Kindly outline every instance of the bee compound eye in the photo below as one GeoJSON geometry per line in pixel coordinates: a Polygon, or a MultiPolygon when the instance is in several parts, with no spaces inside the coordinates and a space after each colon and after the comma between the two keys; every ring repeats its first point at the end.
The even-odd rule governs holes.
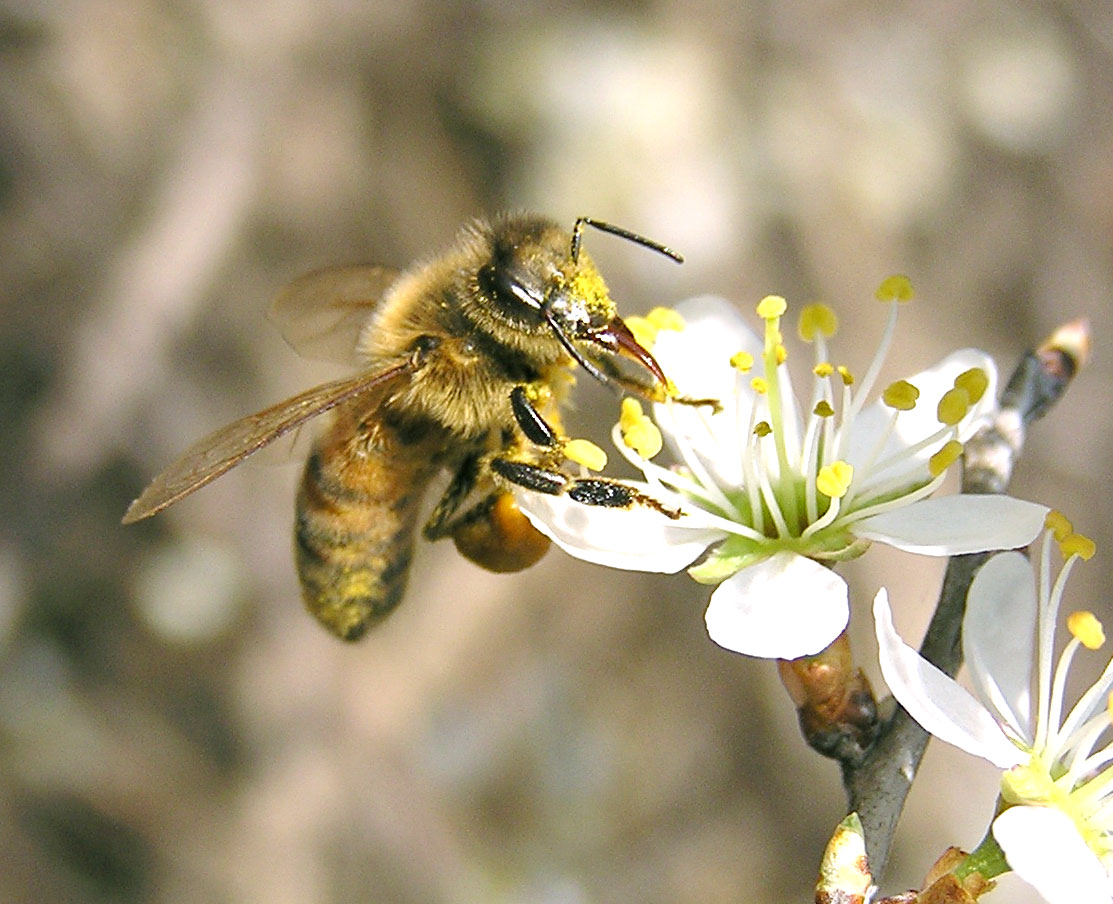
{"type": "Polygon", "coordinates": [[[478,285],[483,294],[504,317],[516,323],[533,326],[540,325],[544,320],[541,310],[541,299],[532,294],[512,273],[506,264],[496,261],[480,268],[477,275],[478,285]]]}

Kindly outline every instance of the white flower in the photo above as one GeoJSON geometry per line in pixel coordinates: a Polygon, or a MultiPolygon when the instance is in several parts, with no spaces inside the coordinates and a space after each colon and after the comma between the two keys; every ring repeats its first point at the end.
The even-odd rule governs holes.
{"type": "Polygon", "coordinates": [[[1053,661],[1055,626],[1065,581],[1078,558],[1092,555],[1093,543],[1074,533],[1062,515],[1051,513],[1038,586],[1027,558],[1016,552],[998,554],[980,569],[969,591],[963,629],[963,649],[974,687],[973,695],[902,642],[895,632],[885,590],[876,595],[874,611],[882,672],[895,698],[929,733],[1003,768],[1001,799],[1006,808],[993,822],[992,833],[1013,870],[1052,904],[1108,904],[1113,898],[1113,775],[1108,694],[1113,684],[1113,661],[1063,717],[1065,683],[1072,658],[1081,645],[1094,650],[1105,641],[1100,624],[1090,612],[1076,612],[1066,620],[1072,635],[1056,665],[1053,661]],[[1050,562],[1052,536],[1059,538],[1066,563],[1052,584],[1050,562]],[[1036,691],[1034,714],[1031,702],[1033,683],[1036,691]]]}
{"type": "Polygon", "coordinates": [[[803,406],[794,395],[785,362],[788,355],[780,329],[784,299],[768,297],[757,308],[765,324],[763,340],[753,336],[728,302],[710,296],[689,301],[677,312],[659,309],[646,320],[631,318],[627,323],[685,397],[719,399],[721,410],[669,402],[655,405],[651,421],[634,399],[626,399],[614,435],[616,446],[646,477],[634,487],[683,514],[674,520],[645,504],[626,510],[584,506],[565,496],[518,491],[519,504],[536,526],[572,555],[610,567],[674,573],[704,555],[688,572],[702,583],[717,584],[705,617],[711,638],[726,648],[754,656],[789,659],[817,653],[837,638],[849,620],[848,586],[828,565],[859,555],[875,540],[921,554],[942,556],[1025,545],[1038,534],[1046,508],[1006,497],[965,495],[928,499],[961,452],[961,445],[994,411],[997,373],[990,357],[975,349],[958,350],[932,368],[886,389],[881,398],[866,406],[895,328],[897,301],[912,295],[906,279],[892,278],[877,293],[891,308],[878,353],[859,384],[846,367],[828,363],[826,340],[835,330],[834,313],[822,305],[808,306],[801,315],[800,335],[816,347],[812,384],[803,406]],[[666,468],[650,460],[661,450],[662,432],[676,464],[666,468]]]}

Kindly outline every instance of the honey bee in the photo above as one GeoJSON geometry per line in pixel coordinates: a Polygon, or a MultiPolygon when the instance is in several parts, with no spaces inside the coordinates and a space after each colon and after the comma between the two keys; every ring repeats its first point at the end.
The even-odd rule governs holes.
{"type": "MultiPolygon", "coordinates": [[[[295,554],[305,605],[326,628],[344,640],[355,640],[394,609],[404,592],[420,507],[427,485],[445,469],[452,477],[422,531],[429,541],[451,536],[462,554],[491,571],[524,570],[544,555],[549,543],[516,507],[511,491],[515,485],[600,506],[651,505],[672,516],[660,503],[619,482],[569,473],[559,412],[578,365],[603,383],[657,402],[677,396],[655,360],[626,327],[595,264],[581,246],[583,228],[588,225],[640,244],[680,262],[681,256],[667,247],[619,227],[586,217],[577,219],[570,233],[546,218],[518,213],[466,224],[448,251],[401,273],[375,265],[335,268],[310,273],[289,285],[272,305],[271,316],[293,349],[307,356],[358,356],[363,368],[354,376],[321,385],[226,426],[201,439],[155,479],[129,507],[122,521],[129,523],[151,516],[215,479],[264,446],[329,410],[334,418],[308,456],[296,503],[295,554]]],[[[708,400],[677,399],[686,404],[709,404],[708,400]]]]}

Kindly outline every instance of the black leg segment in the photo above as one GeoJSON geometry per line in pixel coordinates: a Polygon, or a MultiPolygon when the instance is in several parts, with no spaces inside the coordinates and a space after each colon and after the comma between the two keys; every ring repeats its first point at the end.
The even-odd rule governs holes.
{"type": "Polygon", "coordinates": [[[523,387],[517,386],[512,390],[510,398],[513,413],[517,422],[525,435],[535,444],[550,448],[555,446],[558,441],[557,435],[551,426],[547,423],[528,397],[523,387]]]}

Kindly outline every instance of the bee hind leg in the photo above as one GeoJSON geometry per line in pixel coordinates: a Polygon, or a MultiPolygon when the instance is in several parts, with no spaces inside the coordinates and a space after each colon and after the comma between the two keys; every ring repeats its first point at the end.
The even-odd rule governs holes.
{"type": "Polygon", "coordinates": [[[457,524],[466,514],[460,518],[455,517],[461,506],[478,483],[479,463],[478,456],[472,455],[466,458],[456,472],[423,528],[423,536],[428,540],[433,541],[452,534],[457,524]]]}

